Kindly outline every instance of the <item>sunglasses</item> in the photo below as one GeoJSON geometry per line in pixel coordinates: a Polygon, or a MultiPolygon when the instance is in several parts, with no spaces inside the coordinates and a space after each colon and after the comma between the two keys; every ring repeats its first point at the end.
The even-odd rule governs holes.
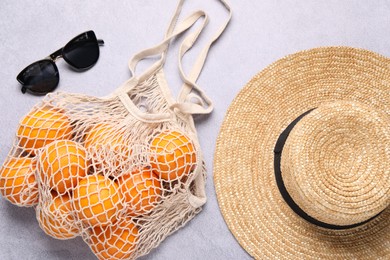
{"type": "Polygon", "coordinates": [[[79,71],[87,70],[93,66],[97,61],[99,57],[99,45],[103,45],[104,41],[96,38],[94,31],[87,31],[77,36],[70,41],[62,48],[51,54],[47,58],[34,62],[21,71],[17,77],[17,81],[22,84],[21,90],[23,94],[27,92],[36,95],[44,95],[54,90],[58,86],[59,80],[59,74],[58,69],[55,63],[59,58],[63,58],[70,66],[79,71]]]}

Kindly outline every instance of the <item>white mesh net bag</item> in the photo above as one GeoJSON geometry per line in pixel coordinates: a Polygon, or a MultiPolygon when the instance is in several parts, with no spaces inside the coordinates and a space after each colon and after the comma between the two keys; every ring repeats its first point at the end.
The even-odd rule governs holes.
{"type": "Polygon", "coordinates": [[[201,151],[198,141],[192,115],[200,113],[210,113],[213,105],[195,83],[199,75],[210,47],[223,31],[228,23],[231,14],[229,6],[222,1],[229,12],[229,19],[200,55],[188,77],[184,73],[180,64],[180,73],[185,84],[181,93],[176,101],[172,98],[163,73],[163,66],[170,41],[194,25],[200,19],[204,20],[202,26],[185,38],[180,49],[180,58],[190,49],[207,22],[207,17],[202,10],[194,13],[176,25],[183,4],[181,0],[162,43],[135,55],[129,64],[133,76],[108,97],[99,98],[85,95],[58,92],[49,94],[20,121],[13,146],[0,171],[0,191],[6,199],[19,206],[34,206],[39,224],[48,235],[60,239],[69,239],[80,235],[99,259],[132,259],[146,254],[167,236],[181,227],[199,212],[206,199],[204,187],[206,174],[201,151]],[[161,58],[139,77],[135,76],[134,69],[139,60],[159,54],[161,58]]]}

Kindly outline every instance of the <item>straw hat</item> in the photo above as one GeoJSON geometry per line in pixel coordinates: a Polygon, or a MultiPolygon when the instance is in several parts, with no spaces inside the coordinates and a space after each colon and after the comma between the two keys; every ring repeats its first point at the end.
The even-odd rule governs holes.
{"type": "Polygon", "coordinates": [[[301,52],[286,57],[274,63],[255,76],[241,91],[229,108],[218,137],[214,165],[214,179],[219,205],[229,228],[243,248],[256,259],[390,259],[390,60],[370,51],[345,47],[326,47],[301,52]]]}

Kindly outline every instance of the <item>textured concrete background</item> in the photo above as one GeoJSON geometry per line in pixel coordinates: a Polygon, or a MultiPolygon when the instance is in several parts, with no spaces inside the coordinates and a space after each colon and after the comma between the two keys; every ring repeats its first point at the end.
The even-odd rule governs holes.
{"type": "MultiPolygon", "coordinates": [[[[230,103],[242,87],[258,72],[274,61],[286,55],[302,50],[320,46],[343,45],[368,49],[390,57],[390,1],[336,0],[301,1],[295,0],[265,0],[261,1],[231,0],[233,18],[227,30],[211,51],[209,58],[198,82],[215,103],[215,111],[209,116],[196,119],[197,127],[208,170],[207,191],[208,201],[201,213],[186,226],[166,239],[160,246],[142,259],[250,259],[249,255],[243,250],[229,231],[219,210],[213,183],[213,156],[216,138],[225,113],[230,103]]],[[[50,54],[79,33],[91,29],[106,42],[98,62],[92,69],[82,73],[75,72],[62,60],[57,63],[61,77],[58,90],[100,96],[108,94],[130,77],[127,65],[128,59],[138,51],[156,44],[161,40],[176,5],[176,0],[159,1],[155,0],[129,1],[120,0],[114,1],[93,0],[43,1],[1,0],[0,5],[0,116],[1,120],[0,135],[0,163],[4,161],[11,146],[19,119],[43,98],[29,95],[22,95],[15,76],[27,65],[50,54]]],[[[17,208],[0,197],[0,259],[96,259],[81,238],[64,241],[56,240],[48,236],[38,227],[33,208],[17,208]]],[[[197,45],[184,59],[184,68],[188,71],[198,52],[227,17],[226,12],[216,0],[186,0],[183,16],[197,9],[204,9],[210,16],[211,21],[197,45]]],[[[178,40],[172,44],[165,69],[172,92],[177,94],[181,85],[177,69],[177,56],[178,40]]],[[[144,62],[139,71],[151,64],[144,62]]]]}

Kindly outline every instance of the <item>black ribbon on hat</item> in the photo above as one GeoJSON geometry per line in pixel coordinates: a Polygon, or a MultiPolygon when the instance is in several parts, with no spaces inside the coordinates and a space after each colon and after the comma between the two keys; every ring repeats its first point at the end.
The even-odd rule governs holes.
{"type": "Polygon", "coordinates": [[[350,225],[335,225],[326,223],[318,220],[308,215],[305,211],[300,208],[292,198],[288,192],[284,184],[281,171],[281,157],[284,146],[287,139],[290,133],[297,123],[305,116],[314,110],[314,108],[307,111],[298,117],[292,122],[288,126],[280,135],[276,143],[274,150],[274,168],[275,176],[278,188],[284,200],[290,207],[295,213],[307,221],[318,226],[329,229],[340,230],[352,228],[362,225],[370,221],[378,216],[381,212],[374,216],[369,219],[362,222],[350,225]]]}

